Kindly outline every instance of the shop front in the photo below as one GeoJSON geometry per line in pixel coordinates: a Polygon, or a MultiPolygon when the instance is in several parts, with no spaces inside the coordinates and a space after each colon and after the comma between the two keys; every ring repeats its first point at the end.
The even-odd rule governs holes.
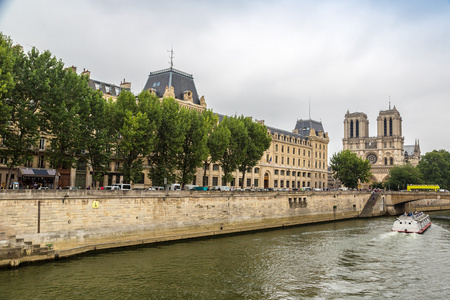
{"type": "Polygon", "coordinates": [[[19,182],[20,188],[25,189],[37,189],[42,187],[46,187],[50,189],[54,187],[56,173],[56,169],[50,169],[28,168],[19,168],[19,182]]]}

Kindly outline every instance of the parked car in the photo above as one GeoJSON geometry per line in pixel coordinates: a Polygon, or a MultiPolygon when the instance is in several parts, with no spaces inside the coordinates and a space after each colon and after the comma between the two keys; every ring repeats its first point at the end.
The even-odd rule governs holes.
{"type": "Polygon", "coordinates": [[[105,185],[104,190],[120,190],[119,186],[114,186],[116,185],[112,186],[106,186],[105,185]]]}
{"type": "Polygon", "coordinates": [[[78,190],[78,188],[76,187],[71,186],[67,186],[62,188],[63,189],[74,190],[78,190]]]}
{"type": "Polygon", "coordinates": [[[117,186],[119,190],[130,190],[132,189],[131,184],[115,184],[112,186],[117,186]]]}

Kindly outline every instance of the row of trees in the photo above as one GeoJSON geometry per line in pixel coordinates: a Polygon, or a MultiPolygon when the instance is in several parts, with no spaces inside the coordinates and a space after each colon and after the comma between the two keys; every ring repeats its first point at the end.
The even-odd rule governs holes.
{"type": "MultiPolygon", "coordinates": [[[[394,167],[390,169],[389,176],[385,182],[374,183],[374,188],[382,188],[394,190],[402,190],[406,189],[408,184],[437,184],[443,189],[450,189],[450,153],[445,150],[433,150],[422,157],[418,165],[415,167],[409,164],[394,167]]],[[[344,150],[333,155],[330,161],[330,165],[333,171],[334,178],[339,179],[347,188],[358,188],[358,182],[368,182],[372,176],[370,162],[361,158],[349,150],[344,150]]]]}
{"type": "Polygon", "coordinates": [[[41,53],[34,48],[25,54],[19,46],[13,46],[11,39],[0,33],[0,134],[4,142],[0,154],[7,164],[10,175],[13,168],[23,165],[33,159],[32,148],[37,146],[41,136],[45,136],[49,142],[46,148],[46,158],[52,167],[60,170],[74,167],[80,162],[85,163],[92,169],[94,181],[100,181],[107,172],[112,158],[121,162],[120,170],[126,183],[141,181],[144,165],[149,168],[148,176],[156,186],[177,181],[183,184],[192,182],[199,167],[217,162],[224,169],[224,180],[229,183],[232,179],[232,172],[238,169],[245,175],[245,171],[256,164],[270,145],[271,139],[264,126],[242,116],[226,117],[219,124],[218,117],[210,109],[202,112],[181,108],[174,98],[166,98],[162,101],[146,90],[136,96],[128,91],[123,91],[115,102],[103,98],[101,92],[92,90],[88,85],[89,78],[64,68],[63,62],[53,57],[49,51],[41,53]]]}
{"type": "Polygon", "coordinates": [[[441,189],[450,189],[450,153],[447,151],[442,149],[440,150],[434,150],[425,154],[421,159],[418,165],[414,167],[408,164],[402,166],[398,166],[391,169],[388,179],[383,183],[383,187],[395,190],[405,190],[408,184],[438,184],[441,189]]]}

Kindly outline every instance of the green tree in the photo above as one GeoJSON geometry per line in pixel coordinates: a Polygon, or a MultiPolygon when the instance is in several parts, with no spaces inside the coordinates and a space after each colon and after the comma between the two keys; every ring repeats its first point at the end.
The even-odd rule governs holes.
{"type": "Polygon", "coordinates": [[[245,154],[247,150],[247,146],[248,132],[243,121],[239,117],[233,116],[235,117],[226,117],[220,122],[219,127],[226,127],[230,133],[229,140],[227,147],[218,160],[221,167],[223,171],[223,178],[226,183],[231,182],[233,178],[231,173],[236,170],[244,160],[245,154]]]}
{"type": "Polygon", "coordinates": [[[34,47],[26,56],[19,48],[15,48],[15,61],[13,69],[13,75],[15,86],[8,92],[9,96],[4,103],[9,113],[7,117],[7,124],[2,132],[3,144],[5,148],[1,150],[2,157],[6,160],[6,164],[9,170],[6,184],[9,188],[12,169],[25,163],[32,160],[33,156],[32,148],[37,146],[37,143],[40,137],[40,121],[41,117],[39,111],[42,99],[46,99],[51,88],[49,79],[53,68],[58,66],[57,60],[47,51],[41,54],[34,47]]]}
{"type": "Polygon", "coordinates": [[[154,149],[148,157],[149,167],[149,171],[148,175],[154,185],[162,185],[165,183],[174,183],[177,178],[176,170],[177,172],[179,157],[183,150],[182,146],[185,139],[185,129],[187,124],[184,124],[181,115],[179,104],[172,98],[164,98],[161,105],[161,113],[160,122],[156,132],[156,138],[155,140],[154,149]]]}
{"type": "Polygon", "coordinates": [[[442,149],[440,150],[434,150],[425,154],[421,159],[419,163],[418,167],[423,177],[425,183],[432,184],[437,184],[443,189],[450,189],[450,153],[447,151],[442,149]]]}
{"type": "Polygon", "coordinates": [[[83,132],[80,137],[85,150],[82,153],[81,159],[85,161],[90,166],[92,170],[93,186],[95,187],[97,181],[101,181],[108,172],[112,153],[111,148],[114,138],[112,127],[110,125],[111,116],[107,100],[103,98],[101,92],[92,90],[91,97],[89,97],[89,110],[82,112],[82,118],[81,122],[85,125],[82,128],[83,132]]]}
{"type": "Polygon", "coordinates": [[[204,161],[203,186],[207,186],[209,182],[206,182],[206,172],[210,164],[219,161],[227,149],[230,142],[231,134],[230,130],[224,126],[218,126],[216,123],[211,130],[212,130],[208,137],[207,144],[209,155],[204,161]]]}
{"type": "Polygon", "coordinates": [[[119,170],[123,175],[125,182],[135,182],[141,179],[143,168],[143,158],[152,152],[155,137],[156,119],[149,116],[150,113],[153,117],[158,115],[159,100],[147,91],[141,92],[137,98],[130,92],[126,91],[122,91],[115,103],[112,103],[113,118],[112,119],[112,125],[115,129],[115,150],[117,157],[121,160],[122,164],[119,170]]]}
{"type": "Polygon", "coordinates": [[[10,113],[9,107],[5,104],[5,100],[9,99],[11,90],[14,88],[15,84],[14,75],[14,71],[15,61],[18,54],[17,47],[13,47],[11,39],[0,32],[0,135],[3,136],[4,132],[3,131],[6,127],[10,113]]]}
{"type": "Polygon", "coordinates": [[[400,166],[396,166],[390,169],[388,178],[384,185],[385,187],[389,187],[389,189],[398,190],[406,189],[407,184],[418,184],[422,183],[422,176],[419,169],[410,165],[410,164],[400,166]]]}
{"type": "Polygon", "coordinates": [[[354,189],[358,187],[358,181],[363,182],[368,182],[369,178],[372,176],[370,164],[368,160],[364,160],[349,150],[343,150],[333,155],[330,161],[330,165],[333,171],[333,177],[340,180],[346,187],[354,189]]]}
{"type": "Polygon", "coordinates": [[[252,119],[241,116],[239,119],[243,122],[244,125],[247,130],[247,137],[244,141],[245,145],[243,148],[245,151],[244,155],[238,166],[238,170],[242,172],[242,178],[241,187],[243,190],[245,179],[246,171],[251,168],[255,166],[261,158],[266,150],[270,147],[271,141],[271,136],[267,132],[267,128],[263,125],[253,121],[252,119]]]}
{"type": "MultiPolygon", "coordinates": [[[[62,169],[67,169],[74,168],[85,149],[82,136],[85,133],[82,114],[89,111],[89,99],[92,95],[92,91],[88,85],[89,77],[82,75],[78,75],[70,69],[65,69],[62,62],[58,61],[57,65],[51,70],[49,80],[50,90],[46,97],[42,100],[42,114],[43,120],[41,129],[49,136],[50,145],[46,152],[47,158],[52,167],[56,168],[58,172],[62,169]]],[[[58,185],[57,181],[54,188],[58,185]]]]}
{"type": "Polygon", "coordinates": [[[217,123],[218,119],[210,110],[206,110],[201,113],[195,110],[190,110],[182,108],[181,111],[181,117],[185,126],[185,138],[182,146],[182,150],[178,157],[178,166],[180,183],[184,186],[186,184],[192,182],[195,177],[197,168],[201,167],[203,162],[209,155],[208,146],[207,144],[209,135],[215,123],[217,123]]]}

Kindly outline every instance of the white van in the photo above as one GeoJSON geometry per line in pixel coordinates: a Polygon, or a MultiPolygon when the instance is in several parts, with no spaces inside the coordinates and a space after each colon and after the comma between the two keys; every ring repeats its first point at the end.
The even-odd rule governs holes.
{"type": "Polygon", "coordinates": [[[164,189],[169,190],[181,190],[181,185],[179,184],[169,184],[171,185],[166,185],[166,188],[164,189]]]}
{"type": "Polygon", "coordinates": [[[131,184],[115,184],[112,186],[117,186],[119,190],[131,190],[132,188],[131,189],[131,184]]]}

